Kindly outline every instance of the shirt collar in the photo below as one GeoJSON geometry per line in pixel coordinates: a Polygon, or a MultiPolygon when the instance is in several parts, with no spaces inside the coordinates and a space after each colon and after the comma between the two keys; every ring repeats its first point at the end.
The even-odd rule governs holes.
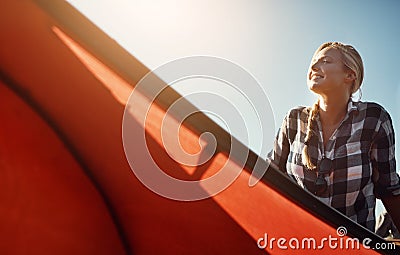
{"type": "MultiPolygon", "coordinates": [[[[347,114],[349,114],[354,111],[355,111],[354,113],[358,114],[359,108],[358,110],[359,101],[356,102],[351,99],[353,98],[350,98],[347,105],[347,114]]],[[[307,107],[307,113],[309,113],[311,109],[311,107],[307,107]]]]}
{"type": "Polygon", "coordinates": [[[354,113],[358,113],[358,103],[360,102],[355,102],[351,99],[353,98],[350,98],[347,106],[347,113],[349,114],[354,111],[357,111],[354,113]]]}

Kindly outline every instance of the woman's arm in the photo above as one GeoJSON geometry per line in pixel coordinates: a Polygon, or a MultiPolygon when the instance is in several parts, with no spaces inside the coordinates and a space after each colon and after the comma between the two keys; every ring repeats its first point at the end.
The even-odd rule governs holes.
{"type": "Polygon", "coordinates": [[[266,159],[267,159],[272,166],[277,168],[283,172],[286,173],[286,164],[288,156],[290,150],[290,146],[288,141],[287,132],[287,124],[288,118],[286,115],[279,130],[277,134],[274,142],[274,146],[271,152],[269,152],[266,159]]]}
{"type": "Polygon", "coordinates": [[[371,156],[372,162],[377,178],[375,181],[375,195],[381,199],[387,211],[388,212],[397,228],[400,229],[400,184],[399,177],[396,171],[395,146],[394,131],[391,118],[387,112],[383,110],[381,113],[381,123],[371,151],[371,156]]]}

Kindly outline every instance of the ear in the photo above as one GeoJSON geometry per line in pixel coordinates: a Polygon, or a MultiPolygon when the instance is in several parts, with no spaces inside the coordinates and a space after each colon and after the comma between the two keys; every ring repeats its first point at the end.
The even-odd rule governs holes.
{"type": "Polygon", "coordinates": [[[354,71],[350,71],[346,72],[345,78],[346,82],[353,83],[356,79],[356,75],[354,71]]]}

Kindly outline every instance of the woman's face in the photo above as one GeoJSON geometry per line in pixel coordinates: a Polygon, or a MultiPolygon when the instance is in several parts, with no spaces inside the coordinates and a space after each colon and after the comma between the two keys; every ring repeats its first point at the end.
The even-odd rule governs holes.
{"type": "Polygon", "coordinates": [[[312,60],[311,64],[308,71],[307,84],[310,90],[318,94],[323,94],[328,95],[331,93],[337,93],[341,92],[345,90],[349,90],[348,86],[345,82],[347,72],[345,71],[345,67],[341,59],[341,54],[338,49],[332,48],[325,48],[318,53],[312,60]]]}

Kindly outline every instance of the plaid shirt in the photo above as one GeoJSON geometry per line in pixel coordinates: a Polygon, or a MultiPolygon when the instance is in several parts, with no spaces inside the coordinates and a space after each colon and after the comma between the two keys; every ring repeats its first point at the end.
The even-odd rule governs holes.
{"type": "MultiPolygon", "coordinates": [[[[396,172],[394,137],[394,132],[391,119],[388,113],[379,104],[366,102],[355,102],[349,100],[347,114],[337,129],[332,135],[324,148],[323,144],[321,123],[318,114],[316,118],[315,133],[309,144],[309,153],[312,163],[317,166],[324,156],[333,160],[333,170],[324,177],[327,182],[327,190],[317,198],[343,213],[353,220],[373,231],[375,227],[375,208],[376,198],[400,194],[399,178],[396,172]]],[[[276,138],[273,151],[269,152],[268,159],[282,171],[286,173],[297,183],[306,190],[312,192],[315,186],[314,184],[317,177],[317,170],[310,170],[303,165],[301,156],[307,129],[307,121],[311,107],[298,107],[291,110],[286,116],[276,138]]]]}

